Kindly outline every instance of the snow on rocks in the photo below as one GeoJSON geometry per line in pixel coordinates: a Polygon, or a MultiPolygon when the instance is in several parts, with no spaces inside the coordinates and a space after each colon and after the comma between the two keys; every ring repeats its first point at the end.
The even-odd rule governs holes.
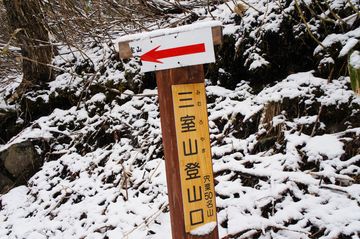
{"type": "MultiPolygon", "coordinates": [[[[325,79],[314,77],[311,72],[292,75],[271,87],[266,88],[256,95],[251,93],[251,88],[244,81],[234,90],[224,89],[218,86],[208,86],[210,127],[217,198],[219,229],[221,237],[234,238],[267,238],[271,236],[281,238],[334,238],[342,236],[356,238],[358,234],[359,208],[359,191],[357,175],[360,171],[358,154],[348,149],[355,138],[360,136],[360,128],[353,125],[343,131],[330,133],[327,122],[321,122],[325,128],[317,130],[326,134],[310,136],[311,131],[317,120],[315,115],[294,114],[288,109],[281,110],[279,115],[273,115],[272,123],[277,122],[274,127],[283,127],[284,133],[270,146],[258,146],[267,130],[258,125],[259,115],[267,103],[275,101],[285,102],[290,99],[306,103],[309,112],[314,105],[323,104],[331,107],[343,102],[358,104],[353,94],[346,86],[348,77],[328,84],[325,79]],[[337,92],[336,101],[328,99],[333,92],[337,92]],[[339,91],[332,90],[340,87],[339,91]]],[[[156,96],[128,97],[108,102],[101,93],[91,96],[77,108],[73,107],[68,110],[56,110],[50,115],[36,120],[37,128],[28,128],[11,141],[15,142],[42,135],[53,141],[51,154],[40,171],[34,175],[27,186],[19,187],[0,197],[2,208],[0,212],[0,238],[135,238],[159,239],[170,238],[170,222],[167,204],[167,193],[165,175],[165,164],[162,153],[159,116],[156,96]],[[100,102],[104,105],[101,115],[91,113],[91,106],[100,102]]],[[[203,234],[215,226],[213,224],[192,232],[197,235],[203,234]]]]}
{"type": "Polygon", "coordinates": [[[323,46],[319,46],[314,50],[314,54],[319,54],[323,47],[328,47],[330,47],[336,44],[337,43],[341,43],[339,44],[343,47],[339,53],[338,57],[342,57],[347,55],[351,49],[352,49],[359,43],[360,35],[360,28],[355,29],[344,34],[331,34],[326,37],[322,42],[323,46]]]}
{"type": "Polygon", "coordinates": [[[313,160],[315,156],[322,155],[326,156],[329,158],[333,158],[340,157],[343,153],[344,155],[343,144],[336,136],[332,135],[325,135],[327,134],[319,136],[315,136],[307,140],[305,148],[304,146],[304,151],[306,151],[309,156],[309,160],[311,159],[313,160]]]}
{"type": "MultiPolygon", "coordinates": [[[[349,77],[340,77],[332,81],[314,76],[312,72],[302,72],[288,77],[255,93],[248,82],[242,81],[232,90],[207,82],[209,121],[216,187],[218,216],[218,226],[221,238],[328,238],[359,238],[359,214],[360,192],[359,181],[360,101],[349,88],[349,77]],[[273,105],[279,108],[266,120],[263,114],[273,105]]],[[[68,53],[56,58],[54,64],[79,72],[76,77],[70,73],[62,74],[49,84],[49,89],[44,95],[58,94],[68,91],[75,95],[79,106],[66,109],[56,109],[50,114],[36,120],[7,144],[0,146],[0,150],[8,148],[11,144],[40,137],[48,142],[51,149],[46,156],[44,166],[25,186],[18,187],[0,197],[0,238],[41,238],[158,239],[171,238],[170,222],[165,174],[165,165],[161,143],[161,132],[156,90],[145,90],[142,97],[134,93],[142,90],[138,63],[132,60],[126,63],[112,61],[110,67],[102,68],[105,61],[113,56],[110,48],[106,46],[95,46],[86,50],[93,62],[88,62],[77,53],[68,53]],[[130,80],[135,83],[129,87],[130,80]],[[70,62],[77,62],[74,67],[70,62]]],[[[226,34],[235,34],[238,48],[245,40],[245,33],[253,37],[244,57],[244,63],[254,71],[267,66],[268,60],[259,47],[262,43],[258,37],[267,33],[276,35],[287,15],[275,14],[284,8],[284,14],[295,10],[292,1],[278,1],[248,0],[254,8],[247,9],[239,25],[235,25],[236,14],[232,13],[233,3],[220,5],[211,14],[221,20],[226,34]]],[[[340,36],[343,55],[355,44],[353,39],[358,39],[355,31],[340,36]]],[[[339,0],[330,3],[332,9],[340,9],[348,2],[339,0]]],[[[293,27],[294,33],[305,32],[299,19],[299,24],[293,27]]],[[[202,234],[213,228],[213,224],[192,233],[202,234]]],[[[195,11],[201,16],[209,17],[203,8],[195,11]]],[[[329,63],[336,60],[335,56],[327,59],[329,63]]],[[[226,69],[219,69],[220,73],[227,74],[226,69]]]]}

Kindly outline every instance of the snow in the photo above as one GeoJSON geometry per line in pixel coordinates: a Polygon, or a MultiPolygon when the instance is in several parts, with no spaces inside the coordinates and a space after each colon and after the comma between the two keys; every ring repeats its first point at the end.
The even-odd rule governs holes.
{"type": "MultiPolygon", "coordinates": [[[[292,119],[281,114],[274,117],[271,123],[284,125],[284,152],[273,153],[269,151],[252,154],[258,138],[264,131],[256,130],[241,138],[233,136],[241,123],[244,128],[270,102],[288,99],[301,99],[331,105],[341,102],[356,103],[353,92],[345,87],[350,78],[343,78],[327,84],[327,80],[312,76],[311,71],[291,75],[273,86],[267,87],[257,94],[251,93],[251,88],[243,81],[234,91],[220,86],[207,86],[207,94],[215,100],[208,104],[210,132],[212,144],[214,171],[218,183],[216,187],[218,214],[218,226],[221,237],[240,233],[244,236],[261,231],[266,235],[273,233],[268,228],[277,228],[276,237],[285,238],[290,235],[296,238],[308,238],[309,232],[308,221],[320,228],[325,228],[329,233],[321,239],[335,237],[340,233],[348,233],[356,230],[360,217],[357,212],[360,189],[356,184],[351,185],[351,177],[360,171],[356,164],[360,159],[358,155],[344,160],[345,133],[360,133],[360,129],[351,129],[341,134],[327,134],[311,136],[297,131],[299,125],[313,125],[318,115],[301,115],[292,119]],[[301,153],[307,155],[309,159],[319,161],[319,172],[300,171],[302,162],[301,153]],[[266,217],[262,216],[262,208],[272,208],[266,217]],[[321,184],[321,178],[328,178],[331,183],[321,184]],[[315,97],[312,91],[323,91],[322,95],[315,97]],[[347,182],[347,186],[336,186],[338,181],[347,182]],[[223,128],[219,128],[219,121],[227,122],[223,128]],[[284,226],[293,219],[293,224],[284,226]],[[328,96],[337,99],[329,101],[328,96]],[[222,226],[225,220],[228,227],[222,226]],[[257,182],[251,185],[255,177],[257,182]]],[[[160,153],[161,149],[160,122],[156,94],[156,90],[146,90],[141,97],[133,97],[121,105],[114,102],[104,103],[104,95],[100,93],[92,95],[77,108],[66,110],[57,109],[51,114],[36,121],[40,129],[27,128],[9,143],[19,142],[42,134],[50,140],[55,132],[60,132],[56,125],[72,122],[79,127],[74,130],[60,131],[74,140],[89,134],[94,136],[104,122],[119,122],[110,126],[107,132],[118,132],[123,135],[118,141],[83,153],[67,143],[57,149],[64,153],[58,160],[45,162],[43,168],[30,181],[28,186],[19,187],[0,197],[3,207],[0,213],[0,238],[22,237],[79,238],[101,238],[105,234],[108,238],[151,239],[170,238],[170,218],[167,209],[167,192],[165,174],[165,163],[160,153]],[[105,104],[104,113],[89,118],[86,108],[99,103],[105,104]],[[129,178],[124,181],[124,172],[129,178]]],[[[199,235],[210,231],[216,224],[212,223],[191,233],[199,235]]]]}
{"type": "Polygon", "coordinates": [[[104,93],[98,93],[94,95],[88,102],[90,103],[101,102],[105,101],[106,97],[104,93]]]}
{"type": "Polygon", "coordinates": [[[25,204],[29,198],[26,194],[30,191],[29,190],[26,186],[20,186],[15,188],[8,193],[4,195],[2,195],[1,199],[5,201],[3,202],[10,202],[6,205],[8,209],[8,210],[13,212],[13,213],[17,214],[16,209],[17,211],[17,205],[25,204]]]}
{"type": "MultiPolygon", "coordinates": [[[[323,47],[330,47],[336,43],[340,43],[342,45],[342,49],[339,54],[338,57],[342,57],[348,54],[351,49],[359,42],[360,36],[360,28],[357,28],[344,34],[331,34],[326,37],[322,42],[323,47]]],[[[322,46],[319,45],[314,51],[314,55],[318,54],[322,50],[322,46]]]]}
{"type": "Polygon", "coordinates": [[[349,64],[354,68],[356,69],[360,69],[360,52],[358,51],[354,51],[351,55],[349,60],[349,64]]]}
{"type": "Polygon", "coordinates": [[[342,57],[348,55],[353,48],[359,43],[359,39],[352,38],[350,39],[349,39],[341,50],[338,57],[342,57]]]}
{"type": "MultiPolygon", "coordinates": [[[[6,98],[5,96],[10,94],[10,92],[14,92],[16,88],[20,83],[21,81],[22,75],[15,75],[17,76],[13,76],[13,79],[12,78],[11,83],[4,83],[0,81],[0,87],[1,85],[0,94],[0,108],[6,110],[14,110],[16,109],[15,105],[10,105],[6,102],[5,98],[6,98]]],[[[11,75],[9,78],[12,77],[11,75]]]]}
{"type": "Polygon", "coordinates": [[[222,87],[216,86],[209,86],[206,88],[207,94],[208,95],[212,95],[225,97],[230,96],[233,92],[233,91],[226,89],[222,87]]]}
{"type": "Polygon", "coordinates": [[[217,223],[215,222],[209,222],[211,223],[207,223],[195,229],[190,232],[191,235],[202,236],[206,235],[210,233],[214,230],[217,225],[217,223]]]}
{"type": "MultiPolygon", "coordinates": [[[[248,81],[241,81],[233,90],[212,84],[207,79],[207,87],[210,134],[216,184],[218,224],[210,223],[191,232],[195,235],[204,235],[218,226],[220,238],[259,238],[263,239],[314,238],[314,233],[320,232],[317,237],[321,239],[348,237],[353,239],[358,238],[360,223],[360,188],[358,182],[360,156],[356,150],[356,141],[360,135],[360,128],[345,122],[343,131],[334,132],[331,124],[323,118],[324,114],[318,115],[320,105],[348,119],[347,108],[352,105],[354,116],[358,116],[360,100],[349,87],[350,77],[340,77],[329,83],[327,79],[314,76],[313,71],[292,74],[254,93],[248,81]],[[281,134],[276,135],[259,124],[262,113],[271,102],[290,102],[278,114],[271,117],[269,124],[274,128],[281,126],[281,134]],[[261,142],[272,137],[275,141],[268,146],[261,142]],[[310,135],[317,120],[316,135],[310,135]]],[[[68,90],[78,96],[86,91],[85,97],[75,106],[68,109],[55,109],[51,114],[36,120],[6,144],[0,146],[0,152],[16,142],[41,138],[51,146],[51,154],[58,155],[54,160],[45,159],[42,169],[32,177],[27,185],[14,188],[9,192],[0,196],[0,238],[94,238],[158,239],[171,238],[171,230],[161,132],[157,89],[145,89],[140,96],[129,90],[111,100],[108,94],[88,91],[88,74],[74,76],[74,65],[67,63],[73,61],[79,64],[84,60],[80,53],[68,54],[69,49],[60,49],[62,56],[55,59],[54,63],[72,70],[60,75],[49,86],[48,92],[42,92],[42,97],[52,94],[65,94],[68,90]]],[[[265,16],[250,7],[245,13],[240,25],[228,24],[234,15],[226,4],[221,4],[212,14],[222,21],[210,23],[224,26],[224,34],[234,34],[239,43],[242,39],[239,29],[249,30],[254,37],[266,30],[278,32],[280,22],[275,15],[269,14],[265,16]],[[253,27],[254,19],[262,20],[261,26],[253,27]]],[[[140,78],[139,65],[133,60],[123,65],[124,70],[106,69],[106,73],[90,83],[98,87],[109,82],[126,83],[125,72],[130,72],[140,78]]],[[[340,55],[347,55],[358,37],[358,28],[346,34],[337,34],[324,39],[323,44],[329,45],[340,41],[342,48],[340,55]]],[[[255,71],[260,67],[266,67],[267,61],[254,45],[246,52],[248,68],[255,71]]],[[[103,59],[109,59],[111,52],[106,46],[84,49],[94,63],[95,70],[99,68],[103,59]]],[[[263,12],[270,12],[281,10],[277,4],[266,5],[266,1],[248,0],[250,4],[263,12]]],[[[14,89],[16,85],[7,87],[6,93],[0,93],[0,106],[15,108],[6,104],[2,97],[14,89]]],[[[210,24],[206,15],[204,22],[195,26],[180,28],[185,31],[210,24]]],[[[341,7],[344,1],[331,1],[332,9],[341,7]]],[[[150,34],[120,38],[121,41],[150,36],[150,34]]],[[[359,58],[350,58],[350,64],[358,66],[359,58]]],[[[172,30],[159,30],[156,34],[170,34],[172,30]]],[[[322,62],[334,63],[335,58],[329,57],[322,62]]],[[[205,14],[206,10],[202,8],[195,11],[205,14]]],[[[285,12],[294,7],[289,5],[285,12]]],[[[229,2],[230,9],[235,6],[229,2]]]]}
{"type": "Polygon", "coordinates": [[[298,124],[306,125],[307,124],[311,124],[316,122],[317,116],[315,115],[313,116],[304,116],[297,119],[294,119],[294,122],[298,124]]]}
{"type": "Polygon", "coordinates": [[[249,58],[253,60],[249,67],[249,70],[253,70],[261,67],[266,66],[270,63],[264,59],[264,58],[259,55],[255,53],[253,53],[249,56],[251,57],[249,58]]]}
{"type": "Polygon", "coordinates": [[[328,157],[329,158],[333,158],[340,157],[344,152],[343,148],[343,144],[339,141],[337,137],[333,135],[323,135],[319,136],[316,136],[308,140],[304,149],[307,153],[308,154],[310,159],[317,156],[318,155],[323,155],[328,157]]]}
{"type": "Polygon", "coordinates": [[[200,21],[193,24],[189,24],[187,25],[174,28],[160,29],[149,32],[144,33],[144,32],[136,34],[131,35],[127,35],[117,38],[115,42],[117,43],[122,42],[126,42],[130,41],[139,40],[150,38],[153,38],[166,35],[177,33],[190,31],[198,29],[211,27],[222,26],[222,22],[218,21],[200,21]]]}

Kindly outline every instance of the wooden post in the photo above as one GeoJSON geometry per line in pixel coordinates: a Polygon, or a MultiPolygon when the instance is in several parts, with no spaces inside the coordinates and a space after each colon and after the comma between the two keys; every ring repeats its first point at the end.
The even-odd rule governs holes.
{"type": "Polygon", "coordinates": [[[125,39],[119,43],[119,54],[122,59],[130,58],[134,52],[143,62],[147,62],[147,66],[143,64],[142,71],[156,71],[156,76],[160,109],[160,114],[165,161],[172,233],[172,239],[218,239],[217,217],[211,155],[204,77],[203,63],[207,63],[215,61],[213,45],[218,45],[222,43],[222,29],[219,25],[214,27],[196,31],[201,37],[193,37],[193,32],[174,34],[161,37],[155,34],[151,40],[140,41],[125,39]],[[164,61],[171,57],[179,57],[178,60],[167,65],[164,61]],[[178,42],[174,45],[162,46],[167,42],[171,41],[178,42]],[[197,54],[190,58],[180,58],[184,56],[188,57],[192,54],[197,54]],[[162,49],[158,50],[161,45],[162,49]]]}
{"type": "MultiPolygon", "coordinates": [[[[159,71],[156,72],[156,76],[158,88],[158,95],[160,106],[160,115],[162,130],[162,137],[164,149],[167,181],[172,233],[172,239],[218,239],[218,231],[217,227],[209,234],[202,236],[195,236],[185,232],[185,224],[184,217],[190,215],[184,215],[183,200],[187,199],[182,197],[182,189],[180,173],[179,156],[179,150],[178,146],[175,122],[174,104],[172,90],[172,86],[176,85],[200,83],[204,85],[204,78],[203,65],[192,66],[172,69],[159,71]]],[[[214,204],[214,212],[216,218],[216,207],[214,204]]],[[[208,127],[207,121],[205,123],[204,127],[208,127]]],[[[211,184],[213,188],[213,178],[211,184]]],[[[211,159],[207,161],[211,163],[211,159]]],[[[206,135],[209,139],[209,134],[206,135]]]]}

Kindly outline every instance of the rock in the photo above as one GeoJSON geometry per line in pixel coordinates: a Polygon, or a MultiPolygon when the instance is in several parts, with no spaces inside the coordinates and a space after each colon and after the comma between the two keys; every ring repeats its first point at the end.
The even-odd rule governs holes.
{"type": "Polygon", "coordinates": [[[23,95],[20,101],[20,106],[21,112],[31,112],[31,114],[27,114],[23,113],[23,114],[19,116],[26,122],[24,123],[28,123],[41,117],[41,116],[51,114],[52,110],[51,106],[46,98],[46,96],[44,97],[45,93],[44,91],[38,90],[33,92],[27,92],[29,93],[23,95]]]}
{"type": "Polygon", "coordinates": [[[40,161],[39,156],[35,149],[34,145],[29,141],[25,141],[11,146],[3,152],[1,153],[0,158],[5,169],[11,176],[15,178],[17,183],[23,183],[39,169],[41,164],[40,161]]]}
{"type": "Polygon", "coordinates": [[[8,109],[0,109],[0,140],[4,141],[0,143],[2,143],[6,142],[12,137],[21,131],[22,127],[21,123],[14,123],[17,121],[17,117],[18,113],[16,110],[8,109]]]}
{"type": "Polygon", "coordinates": [[[4,175],[0,173],[0,194],[2,194],[6,192],[12,187],[13,187],[14,183],[13,181],[4,175]]]}

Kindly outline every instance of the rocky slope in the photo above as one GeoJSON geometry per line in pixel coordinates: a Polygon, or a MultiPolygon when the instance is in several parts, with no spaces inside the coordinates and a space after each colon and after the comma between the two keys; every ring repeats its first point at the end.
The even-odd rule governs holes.
{"type": "MultiPolygon", "coordinates": [[[[360,238],[360,216],[360,99],[350,88],[350,81],[342,67],[349,52],[359,48],[359,18],[353,10],[359,1],[332,0],[328,6],[306,1],[297,6],[295,1],[248,1],[253,6],[242,12],[230,12],[236,7],[231,3],[215,6],[209,14],[207,8],[192,9],[200,21],[213,17],[224,22],[224,44],[217,49],[217,63],[206,66],[207,74],[206,78],[210,132],[216,188],[220,238],[360,238]],[[329,9],[322,16],[320,9],[329,9]],[[298,8],[303,10],[302,14],[296,14],[298,8]],[[309,26],[313,37],[307,30],[309,26]]],[[[142,238],[155,239],[171,238],[164,163],[156,86],[152,74],[140,75],[138,62],[134,60],[123,62],[119,60],[113,45],[94,44],[83,50],[91,59],[84,59],[79,52],[70,53],[68,48],[59,49],[59,55],[54,60],[55,66],[65,69],[46,88],[27,93],[17,105],[8,105],[4,102],[17,83],[6,86],[1,93],[0,105],[2,109],[1,136],[4,142],[0,147],[0,184],[3,193],[0,197],[0,238],[142,238]]],[[[175,20],[183,15],[173,15],[175,20]]],[[[165,20],[160,19],[159,24],[165,24],[165,20]]]]}

